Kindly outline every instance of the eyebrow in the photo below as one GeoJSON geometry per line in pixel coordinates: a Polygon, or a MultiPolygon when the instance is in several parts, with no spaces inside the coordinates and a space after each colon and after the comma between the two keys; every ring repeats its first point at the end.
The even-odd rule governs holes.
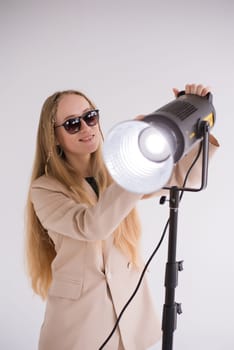
{"type": "Polygon", "coordinates": [[[66,117],[65,118],[63,121],[64,122],[69,119],[72,118],[77,118],[81,117],[87,112],[93,110],[93,108],[89,107],[84,110],[83,111],[81,115],[73,114],[66,117]]]}

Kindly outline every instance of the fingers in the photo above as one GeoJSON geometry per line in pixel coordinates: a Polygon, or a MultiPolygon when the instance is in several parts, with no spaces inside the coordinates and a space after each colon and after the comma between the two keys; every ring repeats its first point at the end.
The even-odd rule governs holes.
{"type": "MultiPolygon", "coordinates": [[[[211,90],[209,86],[205,86],[201,84],[186,84],[185,87],[185,93],[188,94],[195,94],[201,96],[206,96],[211,90]]],[[[173,92],[176,98],[178,95],[180,90],[176,89],[178,88],[173,88],[173,92]]]]}
{"type": "Polygon", "coordinates": [[[179,89],[175,88],[173,88],[173,92],[175,96],[176,97],[177,97],[179,93],[179,89]]]}
{"type": "Polygon", "coordinates": [[[185,89],[185,93],[188,94],[194,94],[202,96],[206,96],[211,90],[209,86],[205,86],[201,84],[197,85],[198,84],[186,84],[185,89]]]}
{"type": "MultiPolygon", "coordinates": [[[[202,87],[204,86],[200,84],[200,86],[199,84],[195,90],[197,90],[197,94],[200,95],[201,95],[204,87],[202,87]]],[[[194,85],[194,84],[193,83],[193,85],[194,85]]]]}
{"type": "Polygon", "coordinates": [[[136,120],[141,120],[146,116],[144,115],[139,115],[134,118],[136,120]]]}
{"type": "Polygon", "coordinates": [[[206,96],[210,91],[211,93],[211,88],[208,86],[206,87],[204,87],[201,92],[201,96],[206,96]]]}

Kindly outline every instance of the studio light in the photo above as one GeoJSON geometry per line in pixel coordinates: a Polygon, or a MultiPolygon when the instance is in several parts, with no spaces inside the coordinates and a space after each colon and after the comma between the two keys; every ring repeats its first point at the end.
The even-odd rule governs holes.
{"type": "Polygon", "coordinates": [[[215,111],[212,102],[212,96],[210,93],[204,97],[191,94],[185,94],[182,91],[177,98],[154,112],[144,117],[142,121],[136,120],[126,121],[119,123],[111,129],[107,136],[103,146],[103,154],[105,163],[113,179],[122,187],[131,192],[148,194],[158,190],[165,186],[169,179],[172,173],[174,165],[200,141],[202,137],[201,126],[204,121],[208,122],[210,128],[213,127],[215,120],[215,111]]]}

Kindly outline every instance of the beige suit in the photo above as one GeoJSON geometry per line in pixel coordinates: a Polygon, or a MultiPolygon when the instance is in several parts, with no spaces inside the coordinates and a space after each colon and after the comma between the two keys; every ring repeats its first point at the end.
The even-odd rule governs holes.
{"type": "MultiPolygon", "coordinates": [[[[41,331],[39,345],[39,350],[97,350],[109,334],[121,310],[137,285],[141,271],[135,269],[128,260],[113,244],[113,232],[118,225],[136,204],[141,196],[126,191],[113,183],[100,197],[96,205],[89,207],[87,205],[75,202],[66,188],[52,177],[43,176],[34,181],[31,192],[31,196],[37,216],[54,242],[57,254],[52,264],[53,279],[49,291],[44,321],[41,331]]],[[[156,342],[160,337],[160,323],[155,315],[154,308],[145,277],[140,289],[122,317],[118,328],[104,349],[109,350],[122,349],[120,342],[122,341],[124,350],[145,350],[156,342]]],[[[171,183],[176,184],[180,183],[191,162],[192,153],[181,161],[176,167],[171,183]]],[[[84,185],[91,196],[95,196],[94,191],[84,179],[84,185]]],[[[192,176],[196,176],[195,170],[192,176]]]]}

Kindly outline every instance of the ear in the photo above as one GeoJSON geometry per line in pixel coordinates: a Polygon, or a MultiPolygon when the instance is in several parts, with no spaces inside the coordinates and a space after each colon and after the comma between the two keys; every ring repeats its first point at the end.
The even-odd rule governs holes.
{"type": "Polygon", "coordinates": [[[59,157],[64,157],[64,153],[63,150],[60,145],[56,145],[56,147],[57,153],[59,157]]]}

